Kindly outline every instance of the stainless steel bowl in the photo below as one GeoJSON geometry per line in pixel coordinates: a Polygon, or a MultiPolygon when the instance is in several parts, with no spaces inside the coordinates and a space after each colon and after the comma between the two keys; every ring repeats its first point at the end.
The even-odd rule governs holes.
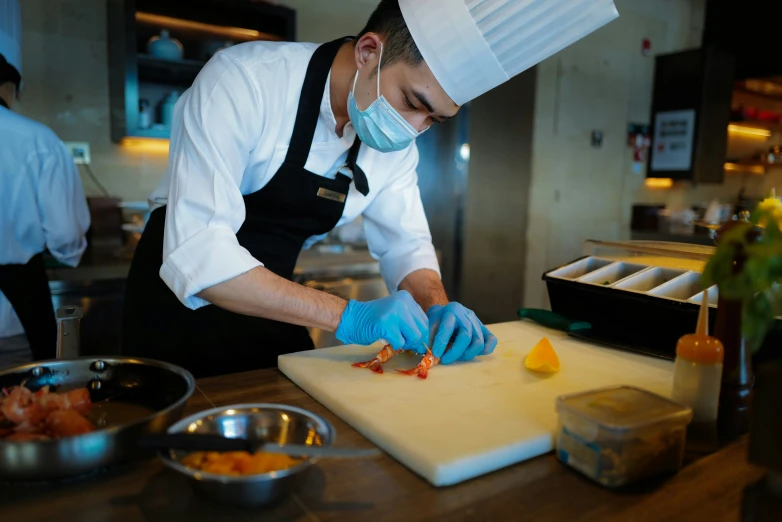
{"type": "MultiPolygon", "coordinates": [[[[229,406],[204,411],[184,419],[169,427],[168,433],[183,432],[217,434],[230,437],[281,443],[327,446],[333,445],[336,436],[333,426],[321,417],[303,409],[285,405],[260,403],[229,406]]],[[[317,459],[308,459],[296,466],[285,470],[250,476],[227,476],[194,470],[181,464],[181,460],[188,452],[171,451],[160,455],[165,465],[189,477],[195,487],[214,500],[235,506],[254,507],[271,504],[285,496],[317,459]]]]}

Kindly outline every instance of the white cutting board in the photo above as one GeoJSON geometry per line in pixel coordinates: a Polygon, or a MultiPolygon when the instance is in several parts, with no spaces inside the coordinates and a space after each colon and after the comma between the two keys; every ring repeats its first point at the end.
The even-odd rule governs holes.
{"type": "Polygon", "coordinates": [[[344,346],[279,356],[279,369],[302,389],[382,449],[435,486],[451,485],[551,451],[557,423],[554,400],[561,395],[605,386],[624,384],[637,386],[670,397],[673,369],[671,362],[600,347],[572,339],[562,332],[547,329],[526,321],[489,326],[500,341],[494,353],[472,362],[433,367],[426,381],[396,373],[393,368],[412,368],[420,358],[404,355],[390,360],[383,375],[351,367],[351,363],[371,359],[381,347],[344,346]],[[549,337],[561,361],[561,372],[548,375],[533,374],[524,368],[524,357],[544,335],[549,337]]]}

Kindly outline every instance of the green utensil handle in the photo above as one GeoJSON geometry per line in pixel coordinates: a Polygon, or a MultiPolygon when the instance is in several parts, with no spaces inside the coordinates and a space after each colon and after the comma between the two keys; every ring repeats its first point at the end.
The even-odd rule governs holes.
{"type": "Polygon", "coordinates": [[[567,332],[575,330],[591,329],[590,323],[572,321],[566,317],[544,309],[526,308],[518,309],[518,316],[521,318],[527,318],[543,326],[562,331],[567,332]]]}

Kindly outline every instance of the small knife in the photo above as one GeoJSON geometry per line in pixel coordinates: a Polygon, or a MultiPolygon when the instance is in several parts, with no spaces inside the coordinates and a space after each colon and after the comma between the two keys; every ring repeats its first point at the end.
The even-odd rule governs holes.
{"type": "Polygon", "coordinates": [[[543,309],[523,308],[518,310],[518,316],[521,318],[527,318],[543,326],[569,333],[580,330],[589,330],[592,328],[590,323],[578,321],[573,321],[565,317],[550,311],[543,309]]]}
{"type": "Polygon", "coordinates": [[[153,434],[142,437],[138,442],[140,448],[154,450],[166,450],[175,449],[189,451],[216,451],[220,452],[235,451],[246,451],[252,454],[260,452],[289,455],[295,457],[334,458],[365,458],[378,456],[382,453],[378,449],[338,448],[309,445],[285,444],[281,445],[276,443],[259,440],[254,440],[231,438],[213,434],[197,434],[176,433],[172,434],[153,434]]]}

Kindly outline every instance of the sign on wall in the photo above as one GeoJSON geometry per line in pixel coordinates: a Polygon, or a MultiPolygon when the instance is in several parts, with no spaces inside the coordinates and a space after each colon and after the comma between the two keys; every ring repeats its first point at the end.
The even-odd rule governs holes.
{"type": "Polygon", "coordinates": [[[689,110],[667,111],[658,112],[655,116],[651,169],[655,171],[685,171],[691,169],[694,143],[696,112],[693,108],[689,110]]]}

